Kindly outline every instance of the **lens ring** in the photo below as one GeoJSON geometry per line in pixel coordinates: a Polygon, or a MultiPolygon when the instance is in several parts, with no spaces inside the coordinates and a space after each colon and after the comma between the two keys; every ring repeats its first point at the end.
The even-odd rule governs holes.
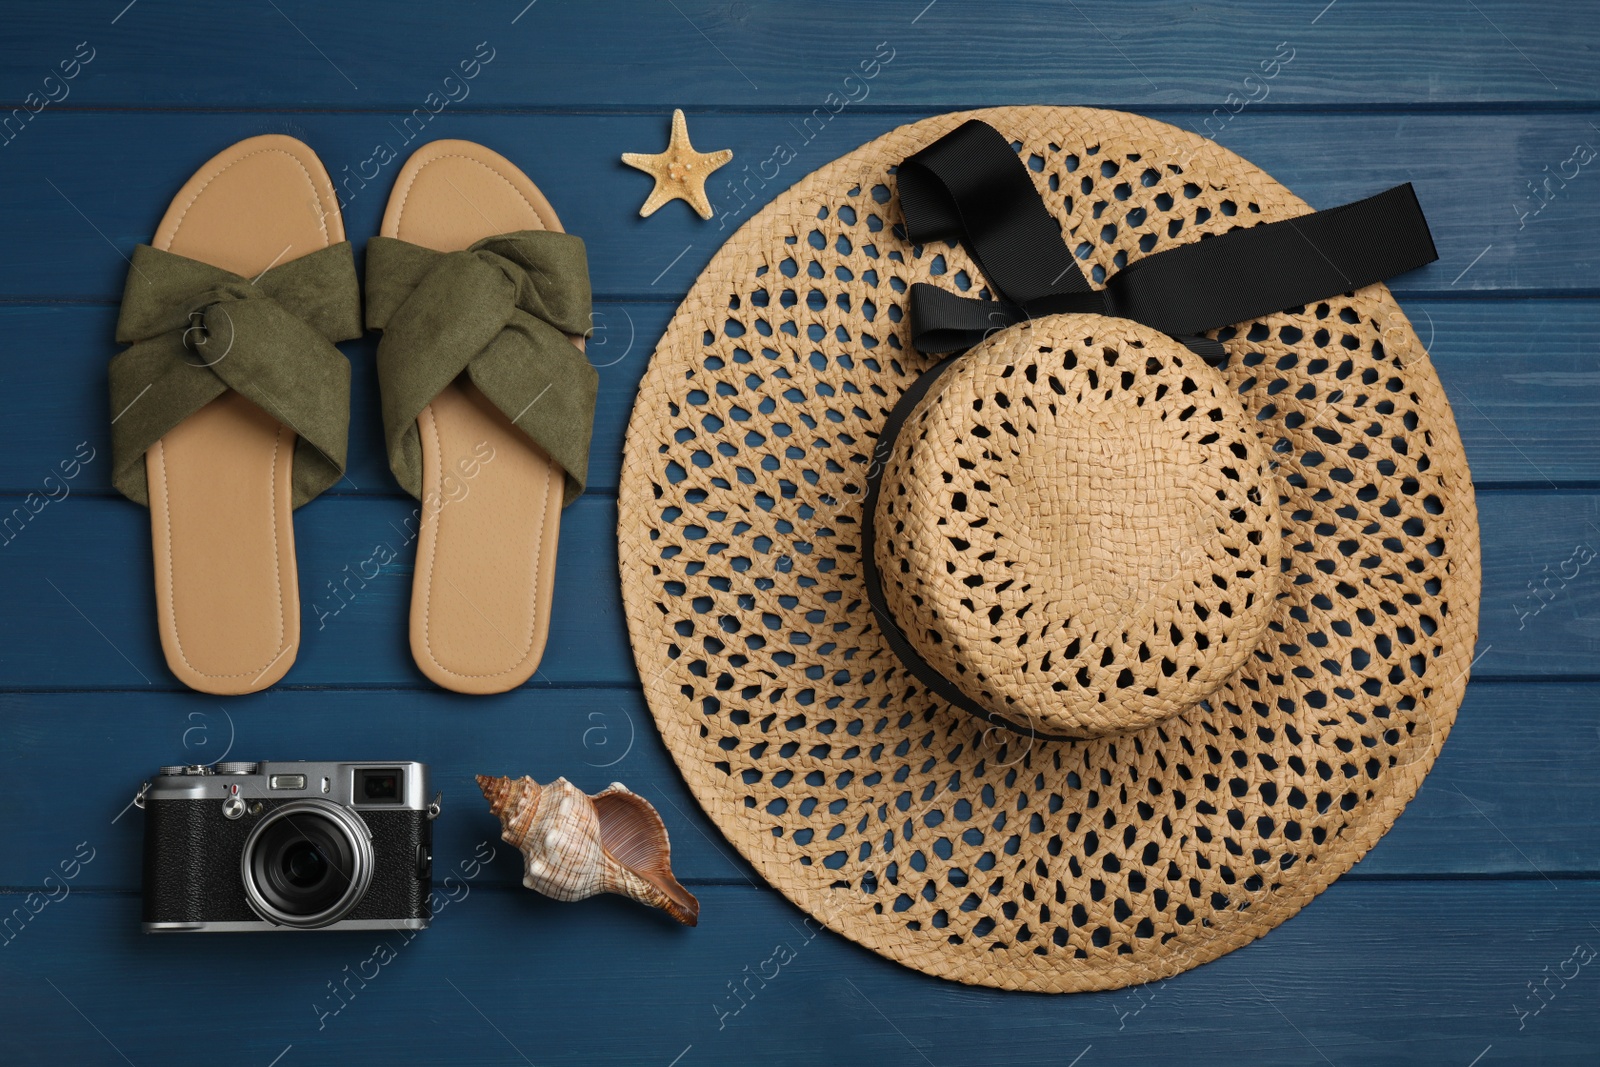
{"type": "Polygon", "coordinates": [[[258,916],[274,924],[300,929],[317,929],[340,921],[364,898],[370,886],[375,864],[369,829],[363,820],[349,809],[321,799],[301,799],[273,808],[250,832],[243,847],[240,870],[247,901],[258,916]],[[284,862],[293,851],[301,854],[302,875],[320,859],[325,870],[308,885],[299,885],[284,862]],[[329,866],[345,882],[342,892],[324,906],[320,895],[310,893],[327,882],[329,866]],[[293,906],[296,895],[316,900],[316,910],[299,910],[293,906]],[[285,830],[291,828],[293,836],[285,839],[285,830]]]}

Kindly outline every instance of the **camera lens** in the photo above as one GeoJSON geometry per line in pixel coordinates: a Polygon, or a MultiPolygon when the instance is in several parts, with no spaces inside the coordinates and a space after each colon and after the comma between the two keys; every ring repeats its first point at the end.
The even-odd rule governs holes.
{"type": "Polygon", "coordinates": [[[291,844],[283,853],[283,871],[289,883],[297,889],[307,889],[315,887],[327,877],[329,870],[327,859],[315,845],[307,841],[300,841],[291,844]]]}
{"type": "Polygon", "coordinates": [[[317,813],[302,812],[284,816],[263,827],[255,845],[248,874],[267,903],[277,912],[301,919],[319,916],[336,907],[350,891],[357,863],[351,841],[339,826],[317,813]]]}
{"type": "Polygon", "coordinates": [[[370,835],[364,822],[348,809],[325,800],[298,800],[275,808],[251,831],[242,853],[241,872],[248,902],[258,914],[276,924],[304,928],[324,927],[345,917],[365,895],[372,876],[373,860],[370,835]]]}

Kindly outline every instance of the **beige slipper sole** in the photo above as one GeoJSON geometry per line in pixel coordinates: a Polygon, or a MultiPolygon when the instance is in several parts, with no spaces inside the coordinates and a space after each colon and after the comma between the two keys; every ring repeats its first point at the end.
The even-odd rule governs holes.
{"type": "MultiPolygon", "coordinates": [[[[146,460],[161,640],[169,668],[189,688],[222,696],[257,692],[281,679],[295,660],[300,634],[300,610],[292,519],[292,464],[297,435],[238,393],[228,392],[188,418],[147,451],[146,460]]],[[[254,278],[273,267],[345,240],[336,194],[322,163],[306,144],[284,135],[264,135],[241,141],[211,159],[179,191],[152,240],[153,247],[254,278]]],[[[227,358],[225,351],[211,352],[208,344],[199,358],[214,362],[227,358]]]]}
{"type": "MultiPolygon", "coordinates": [[[[423,464],[422,507],[409,627],[413,657],[424,675],[446,689],[472,694],[502,693],[527,681],[537,668],[547,640],[565,476],[562,469],[463,376],[445,389],[418,417],[423,464]]],[[[531,229],[562,230],[556,214],[534,184],[504,157],[470,141],[442,140],[423,146],[408,161],[397,178],[382,224],[381,235],[442,251],[457,251],[494,234],[531,229]]]]}

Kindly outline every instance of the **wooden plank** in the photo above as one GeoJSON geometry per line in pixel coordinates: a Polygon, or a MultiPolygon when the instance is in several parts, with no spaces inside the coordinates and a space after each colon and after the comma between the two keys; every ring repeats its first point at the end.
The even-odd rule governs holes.
{"type": "MultiPolygon", "coordinates": [[[[152,620],[153,597],[142,560],[130,567],[124,551],[106,551],[108,544],[148,545],[145,513],[125,501],[69,498],[56,514],[45,508],[3,549],[10,555],[0,581],[7,594],[51,598],[32,619],[0,620],[0,635],[10,631],[29,646],[13,644],[0,655],[0,670],[12,685],[79,686],[100,677],[117,686],[171,688],[152,620]],[[73,663],[59,652],[64,647],[82,648],[86,661],[73,663]],[[78,512],[75,522],[56,521],[69,506],[78,512]],[[69,630],[40,624],[54,619],[69,630]]],[[[304,637],[292,679],[301,684],[363,684],[415,686],[425,684],[410,658],[406,624],[410,594],[416,505],[408,498],[327,499],[296,516],[304,637]],[[390,552],[399,555],[394,563],[378,565],[390,552]]],[[[557,578],[556,606],[583,604],[553,627],[543,664],[533,683],[588,681],[614,684],[633,681],[615,576],[614,505],[603,497],[585,497],[565,512],[557,578]]]]}
{"type": "MultiPolygon", "coordinates": [[[[13,248],[50,251],[0,261],[0,296],[118,300],[128,268],[122,257],[151,234],[175,191],[198,166],[228,143],[258,133],[292,133],[314,146],[345,190],[345,225],[358,244],[376,231],[394,174],[414,146],[437,137],[462,137],[488,144],[525,166],[559,211],[566,228],[587,240],[595,291],[603,296],[677,300],[736,226],[802,175],[890,129],[936,110],[890,114],[846,109],[825,125],[803,126],[804,112],[698,115],[690,128],[700,148],[733,148],[736,159],[707,186],[719,218],[704,223],[682,203],[671,203],[647,220],[636,217],[651,180],[617,159],[624,150],[650,150],[665,142],[666,113],[605,115],[441,113],[408,143],[395,113],[143,113],[135,123],[119,112],[45,111],[36,120],[53,132],[0,150],[0,184],[10,195],[13,248]],[[763,181],[760,167],[782,142],[794,160],[763,181]],[[374,161],[382,144],[396,154],[386,165],[374,161]]],[[[1416,184],[1442,260],[1396,281],[1396,292],[1600,291],[1600,253],[1591,237],[1600,223],[1600,198],[1584,192],[1598,165],[1570,163],[1542,200],[1531,199],[1529,182],[1562,169],[1578,143],[1599,142],[1596,111],[1532,113],[1368,112],[1353,114],[1289,114],[1245,110],[1221,131],[1221,143],[1259,164],[1316,207],[1332,207],[1408,180],[1416,184]]],[[[1155,117],[1196,125],[1196,114],[1153,111],[1155,117]]]]}
{"type": "MultiPolygon", "coordinates": [[[[121,499],[87,497],[44,506],[0,551],[0,598],[27,608],[0,616],[0,675],[9,687],[172,688],[155,631],[145,511],[121,499]]],[[[1484,568],[1478,674],[1499,677],[1595,676],[1600,665],[1600,561],[1600,495],[1588,493],[1488,492],[1479,496],[1484,568]]],[[[407,522],[416,507],[409,497],[321,499],[296,515],[304,639],[288,685],[426,686],[411,660],[406,636],[412,552],[407,522]]],[[[614,500],[588,494],[565,512],[557,573],[556,614],[543,664],[531,685],[631,684],[637,679],[624,628],[617,576],[614,500]]],[[[0,519],[14,514],[22,499],[0,498],[0,519]]]]}
{"type": "Polygon", "coordinates": [[[1441,301],[1413,299],[1404,301],[1405,310],[1436,365],[1452,405],[1477,487],[1494,487],[1514,484],[1550,488],[1577,482],[1590,485],[1600,471],[1600,439],[1593,430],[1600,422],[1600,363],[1590,339],[1600,334],[1600,304],[1585,300],[1499,300],[1441,301]]]}
{"type": "MultiPolygon", "coordinates": [[[[1447,386],[1478,487],[1600,485],[1600,441],[1591,431],[1600,415],[1600,367],[1587,340],[1600,334],[1600,300],[1494,300],[1469,302],[1414,298],[1404,304],[1447,386]]],[[[104,364],[114,350],[115,309],[101,305],[0,305],[0,323],[14,352],[27,354],[0,365],[0,393],[27,398],[0,422],[0,492],[23,494],[43,489],[46,475],[60,476],[60,463],[75,456],[83,442],[102,465],[110,453],[104,364]]],[[[587,353],[600,372],[600,390],[589,470],[591,491],[615,491],[618,481],[624,433],[640,377],[675,308],[671,303],[611,302],[599,304],[587,353]]],[[[349,477],[334,492],[397,494],[383,448],[373,366],[375,334],[343,346],[354,367],[349,477]]],[[[48,492],[90,495],[112,493],[104,466],[62,489],[51,483],[48,492]]]]}
{"type": "Polygon", "coordinates": [[[1134,21],[1113,0],[1085,0],[1068,8],[1038,0],[983,11],[913,0],[878,6],[866,23],[846,0],[805,5],[689,2],[674,5],[457,3],[447,26],[423,0],[385,5],[378,19],[366,4],[350,8],[287,0],[276,5],[246,5],[208,19],[205,31],[212,61],[199,78],[191,48],[195,27],[182,10],[143,4],[110,23],[121,3],[103,17],[47,6],[20,13],[0,48],[1,96],[19,104],[29,91],[61,97],[67,106],[420,108],[431,91],[466,108],[635,106],[670,101],[683,106],[820,106],[831,92],[893,106],[958,106],[1045,98],[1114,105],[1186,104],[1221,107],[1230,91],[1258,106],[1595,101],[1600,85],[1592,59],[1600,34],[1581,8],[1530,11],[1515,0],[1483,0],[1464,9],[1445,0],[1397,5],[1166,2],[1146,6],[1134,21]],[[94,49],[92,62],[64,87],[41,82],[86,37],[94,49]],[[843,80],[877,53],[894,57],[866,86],[843,80]],[[475,55],[494,57],[471,81],[444,82],[475,55]]]}
{"type": "Polygon", "coordinates": [[[164,765],[235,759],[418,759],[430,763],[435,788],[444,791],[444,813],[434,824],[438,854],[470,854],[474,842],[500,831],[473,779],[476,774],[531,775],[541,782],[564,776],[592,794],[618,779],[654,801],[669,825],[675,870],[682,878],[743,881],[754,874],[700,812],[667,755],[637,689],[520,693],[469,700],[443,691],[334,693],[272,691],[259,700],[215,699],[199,694],[129,694],[111,703],[94,694],[7,694],[0,697],[0,735],[11,740],[0,755],[0,811],[8,814],[7,849],[0,851],[0,886],[33,886],[52,868],[65,836],[92,832],[109,861],[84,873],[83,886],[137,889],[143,816],[128,804],[141,783],[164,765]],[[114,775],[96,775],[67,803],[43,782],[50,765],[80,766],[86,759],[117,769],[114,775]]]}
{"type": "MultiPolygon", "coordinates": [[[[755,876],[689,795],[637,690],[550,690],[466,702],[446,692],[302,692],[279,690],[248,700],[216,700],[200,694],[13,693],[0,696],[0,803],[8,846],[0,852],[0,886],[36,888],[77,841],[91,837],[105,860],[94,864],[76,882],[82,888],[137,890],[143,816],[127,805],[141,782],[164,764],[269,758],[425,759],[445,797],[444,814],[434,825],[440,855],[467,855],[482,836],[499,832],[472,779],[478,773],[530,775],[541,782],[564,776],[591,793],[618,779],[653,801],[669,825],[675,872],[688,883],[745,882],[755,876]],[[72,788],[59,786],[64,773],[72,775],[72,788]]],[[[1600,787],[1591,770],[1600,746],[1600,686],[1473,683],[1442,756],[1418,796],[1351,878],[1487,875],[1558,879],[1600,872],[1600,787]]]]}
{"type": "MultiPolygon", "coordinates": [[[[959,986],[914,973],[816,927],[774,892],[728,886],[703,889],[702,925],[691,931],[616,897],[561,905],[509,887],[515,866],[504,846],[419,935],[328,934],[149,938],[136,932],[136,897],[73,893],[41,910],[2,951],[7,1025],[0,1032],[0,1054],[8,1064],[200,1062],[200,1057],[283,1067],[350,1062],[668,1064],[818,1063],[1051,1065],[1167,1063],[1177,1047],[1188,1064],[1327,1063],[1407,1067],[1420,1063],[1593,1065],[1594,1018],[1600,999],[1593,914],[1600,901],[1600,882],[1566,882],[1557,892],[1543,882],[1340,883],[1263,940],[1173,979],[1132,990],[1050,997],[959,986]]],[[[8,913],[26,898],[0,897],[8,913]]],[[[470,857],[440,856],[445,867],[470,857]]]]}
{"type": "MultiPolygon", "coordinates": [[[[120,687],[165,689],[175,684],[165,667],[154,623],[153,585],[146,560],[148,513],[129,502],[111,499],[70,499],[45,508],[5,547],[0,596],[30,598],[37,611],[0,616],[0,674],[10,686],[85,686],[99,680],[120,687]]],[[[409,496],[321,499],[296,514],[296,546],[301,589],[303,640],[291,678],[302,685],[427,686],[410,657],[407,625],[418,506],[409,496]]],[[[564,513],[555,591],[555,616],[544,658],[531,686],[577,682],[628,683],[636,678],[625,635],[617,576],[614,502],[606,497],[584,496],[564,513]]],[[[0,516],[11,514],[17,500],[0,501],[0,516]]]]}

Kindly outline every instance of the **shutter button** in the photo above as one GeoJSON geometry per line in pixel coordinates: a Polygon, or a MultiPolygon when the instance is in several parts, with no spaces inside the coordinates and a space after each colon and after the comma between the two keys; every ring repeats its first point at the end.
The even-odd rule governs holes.
{"type": "Polygon", "coordinates": [[[238,783],[229,784],[223,805],[223,815],[230,820],[236,820],[245,813],[246,805],[244,800],[239,794],[239,788],[238,783]]]}

